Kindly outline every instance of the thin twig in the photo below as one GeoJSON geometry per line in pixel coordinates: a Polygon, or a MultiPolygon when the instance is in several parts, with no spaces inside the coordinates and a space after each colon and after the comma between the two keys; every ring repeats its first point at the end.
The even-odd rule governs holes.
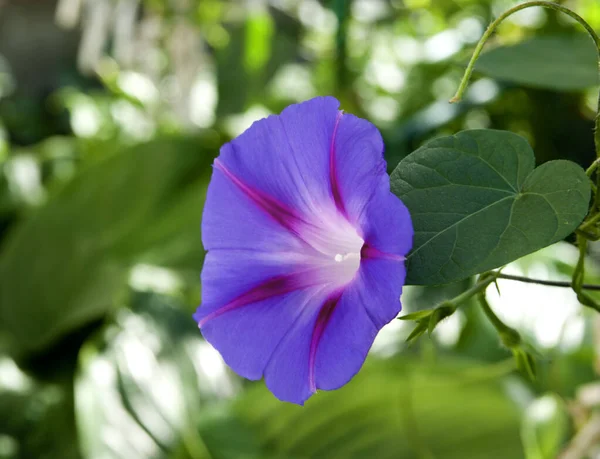
{"type": "MultiPolygon", "coordinates": [[[[513,14],[524,9],[532,7],[542,7],[552,9],[563,13],[569,16],[583,26],[590,36],[594,43],[600,57],[600,38],[593,28],[580,16],[573,11],[559,4],[553,2],[540,0],[542,1],[531,1],[520,4],[510,9],[505,12],[492,22],[478,43],[470,61],[467,66],[465,73],[456,94],[450,101],[453,103],[460,101],[464,92],[467,87],[476,62],[480,55],[486,42],[494,32],[500,23],[513,14]]],[[[600,121],[598,121],[596,128],[600,127],[600,121]]],[[[600,141],[600,133],[596,139],[600,141]]]]}
{"type": "MultiPolygon", "coordinates": [[[[559,287],[571,288],[571,282],[567,281],[555,281],[536,279],[520,276],[501,273],[497,273],[497,277],[501,279],[513,280],[525,283],[536,284],[548,286],[559,287]]],[[[586,284],[582,284],[581,288],[587,290],[600,291],[600,285],[586,284]]]]}

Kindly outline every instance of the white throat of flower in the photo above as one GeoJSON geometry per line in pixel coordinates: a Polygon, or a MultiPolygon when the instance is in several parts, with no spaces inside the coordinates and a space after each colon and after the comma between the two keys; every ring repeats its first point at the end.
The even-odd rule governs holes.
{"type": "MultiPolygon", "coordinates": [[[[361,256],[359,247],[357,252],[348,252],[343,254],[337,253],[334,257],[335,264],[332,269],[337,277],[337,281],[341,284],[344,285],[350,282],[354,277],[360,266],[361,256]]],[[[362,248],[362,241],[361,246],[362,248]]]]}
{"type": "Polygon", "coordinates": [[[303,237],[317,253],[314,259],[321,269],[323,281],[338,286],[343,286],[349,283],[355,276],[360,266],[361,256],[361,250],[365,241],[360,237],[356,229],[342,216],[337,213],[321,215],[321,219],[312,226],[303,228],[301,232],[303,237]]]}

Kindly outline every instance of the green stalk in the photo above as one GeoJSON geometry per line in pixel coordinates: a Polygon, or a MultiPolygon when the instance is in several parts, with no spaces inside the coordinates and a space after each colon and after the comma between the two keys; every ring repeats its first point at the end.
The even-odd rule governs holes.
{"type": "MultiPolygon", "coordinates": [[[[455,95],[449,102],[454,103],[460,101],[468,85],[477,60],[481,53],[485,44],[494,32],[500,23],[513,14],[519,11],[532,7],[542,7],[561,12],[568,15],[582,25],[591,37],[598,51],[599,59],[599,67],[600,65],[600,38],[594,30],[583,18],[573,11],[559,4],[553,2],[540,0],[527,2],[516,6],[506,11],[491,23],[478,43],[455,95]]],[[[600,152],[600,133],[598,129],[600,126],[600,116],[596,118],[596,136],[595,136],[597,151],[600,152]]],[[[599,107],[600,105],[600,96],[599,98],[599,107]]]]}

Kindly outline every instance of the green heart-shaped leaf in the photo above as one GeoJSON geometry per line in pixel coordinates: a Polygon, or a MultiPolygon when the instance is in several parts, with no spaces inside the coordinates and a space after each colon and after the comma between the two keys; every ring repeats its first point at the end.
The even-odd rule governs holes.
{"type": "Polygon", "coordinates": [[[501,266],[562,239],[575,230],[587,213],[591,191],[589,181],[584,171],[575,163],[564,160],[551,161],[542,165],[534,170],[535,155],[526,140],[510,132],[487,130],[471,130],[431,141],[402,160],[391,176],[392,191],[401,198],[411,213],[415,233],[413,250],[408,257],[407,284],[441,284],[459,280],[478,273],[501,266]]]}

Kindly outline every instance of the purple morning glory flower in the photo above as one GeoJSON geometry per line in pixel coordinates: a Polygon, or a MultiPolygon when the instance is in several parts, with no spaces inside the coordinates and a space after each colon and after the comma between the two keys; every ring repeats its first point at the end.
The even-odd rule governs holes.
{"type": "Polygon", "coordinates": [[[202,273],[203,303],[194,316],[206,340],[214,346],[233,370],[245,378],[257,380],[264,376],[267,387],[281,400],[302,404],[318,389],[331,390],[346,384],[360,369],[379,330],[397,316],[401,308],[400,296],[405,276],[404,258],[412,246],[413,231],[409,213],[401,201],[391,193],[383,153],[383,142],[377,129],[369,122],[338,110],[339,102],[331,97],[320,97],[288,107],[278,116],[272,116],[254,123],[247,131],[221,148],[220,155],[215,161],[202,221],[203,244],[208,251],[202,273]]]}

